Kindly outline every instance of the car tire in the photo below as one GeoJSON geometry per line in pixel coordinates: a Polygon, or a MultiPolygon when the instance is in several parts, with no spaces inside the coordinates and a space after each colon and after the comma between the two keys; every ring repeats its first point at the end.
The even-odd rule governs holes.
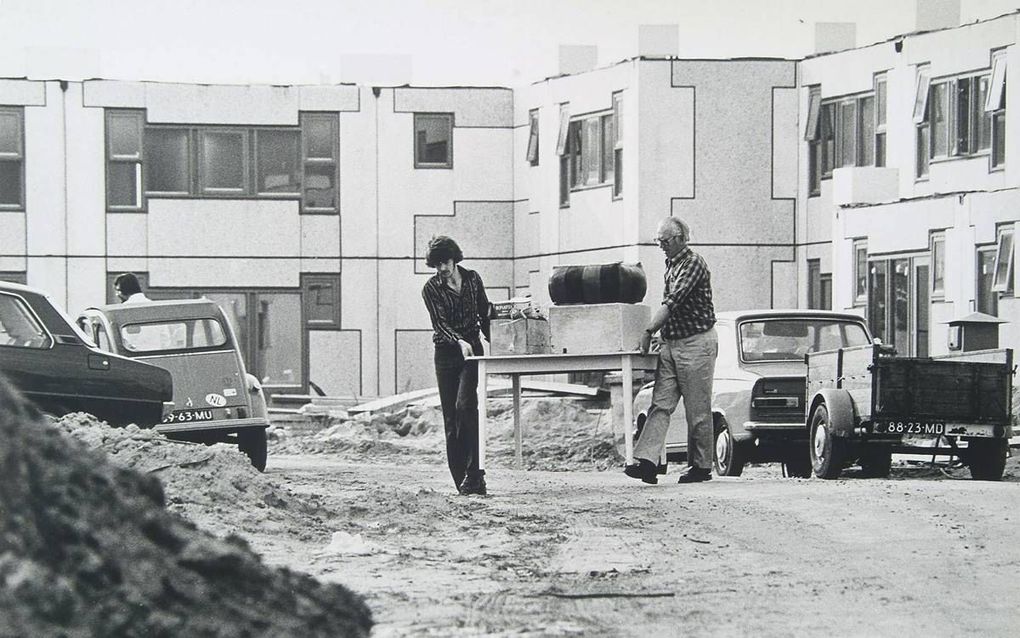
{"type": "Polygon", "coordinates": [[[803,447],[796,447],[789,452],[783,462],[783,468],[786,476],[793,478],[810,478],[812,474],[812,460],[809,451],[803,447]]]}
{"type": "Polygon", "coordinates": [[[826,479],[833,479],[838,478],[847,459],[847,443],[841,438],[833,435],[827,406],[823,403],[817,406],[812,413],[810,421],[810,439],[809,443],[811,464],[816,476],[826,479]]]}
{"type": "Polygon", "coordinates": [[[743,446],[734,439],[727,423],[723,421],[716,426],[714,467],[718,476],[740,476],[746,462],[746,453],[743,446]]]}
{"type": "Polygon", "coordinates": [[[863,452],[860,459],[860,463],[862,470],[862,475],[867,478],[889,478],[891,467],[891,451],[878,449],[873,449],[863,452]]]}
{"type": "Polygon", "coordinates": [[[1004,473],[1008,449],[1008,441],[1004,439],[985,439],[969,439],[966,457],[970,470],[971,478],[975,480],[998,481],[1002,479],[1004,473]]]}
{"type": "Polygon", "coordinates": [[[238,433],[238,446],[239,450],[248,456],[253,466],[261,472],[265,470],[267,459],[267,437],[266,428],[260,427],[242,429],[238,433]]]}

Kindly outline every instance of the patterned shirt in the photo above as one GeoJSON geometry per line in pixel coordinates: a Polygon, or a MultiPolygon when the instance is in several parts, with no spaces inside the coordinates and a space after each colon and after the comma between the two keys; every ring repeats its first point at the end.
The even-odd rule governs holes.
{"type": "Polygon", "coordinates": [[[680,339],[704,332],[713,327],[715,320],[710,278],[710,272],[703,258],[685,246],[678,254],[666,260],[665,282],[663,302],[670,310],[667,321],[661,328],[661,336],[666,339],[680,339]]]}
{"type": "Polygon", "coordinates": [[[489,303],[481,277],[477,272],[457,265],[462,279],[460,294],[444,283],[440,274],[433,275],[423,287],[422,296],[429,312],[434,331],[433,340],[435,344],[446,343],[455,344],[460,338],[471,344],[476,340],[480,331],[489,339],[489,303]]]}

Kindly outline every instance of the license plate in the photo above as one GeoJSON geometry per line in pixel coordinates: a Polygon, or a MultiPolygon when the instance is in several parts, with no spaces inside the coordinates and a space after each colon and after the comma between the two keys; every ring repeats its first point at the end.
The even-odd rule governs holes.
{"type": "Polygon", "coordinates": [[[163,423],[168,424],[208,421],[213,420],[213,410],[185,410],[173,412],[164,419],[163,423]]]}
{"type": "Polygon", "coordinates": [[[936,436],[945,434],[945,422],[913,421],[878,421],[874,423],[873,430],[874,434],[916,435],[927,436],[936,436]]]}

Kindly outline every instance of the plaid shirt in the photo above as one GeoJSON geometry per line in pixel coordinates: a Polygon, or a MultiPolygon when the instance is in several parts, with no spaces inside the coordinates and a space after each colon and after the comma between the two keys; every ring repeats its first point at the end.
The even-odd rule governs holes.
{"type": "Polygon", "coordinates": [[[689,247],[685,247],[680,253],[666,260],[665,282],[663,302],[670,310],[667,321],[662,327],[660,333],[663,339],[680,339],[704,332],[713,327],[715,320],[710,278],[710,272],[703,258],[692,251],[689,247]]]}
{"type": "Polygon", "coordinates": [[[460,338],[471,344],[476,340],[480,331],[489,339],[489,303],[481,277],[477,272],[457,265],[462,277],[461,290],[459,294],[444,283],[440,275],[436,274],[427,281],[422,291],[422,296],[429,313],[434,331],[433,340],[435,344],[446,343],[455,344],[460,338]]]}

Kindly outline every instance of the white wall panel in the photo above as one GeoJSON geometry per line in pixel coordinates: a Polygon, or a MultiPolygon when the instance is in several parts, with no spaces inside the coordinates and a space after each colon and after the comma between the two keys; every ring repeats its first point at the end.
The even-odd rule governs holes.
{"type": "Polygon", "coordinates": [[[278,287],[295,288],[299,286],[299,261],[295,259],[256,259],[239,257],[228,259],[200,258],[159,258],[153,257],[148,260],[149,265],[150,285],[154,287],[278,287]]]}
{"type": "Polygon", "coordinates": [[[0,104],[15,106],[44,106],[46,102],[46,95],[45,82],[16,79],[0,79],[0,104]]]}
{"type": "Polygon", "coordinates": [[[203,124],[292,125],[298,125],[298,89],[294,87],[246,85],[233,86],[223,85],[199,85],[146,83],[146,96],[147,118],[149,122],[203,124]]]}
{"type": "Polygon", "coordinates": [[[297,201],[248,200],[154,199],[149,201],[148,226],[148,243],[150,254],[164,256],[172,255],[211,256],[268,256],[295,257],[300,255],[300,227],[297,201]]]}

